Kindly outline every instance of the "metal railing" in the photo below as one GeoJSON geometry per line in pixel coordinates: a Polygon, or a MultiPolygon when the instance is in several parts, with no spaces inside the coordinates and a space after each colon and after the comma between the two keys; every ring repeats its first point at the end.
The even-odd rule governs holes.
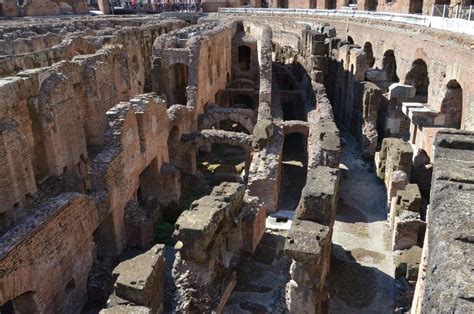
{"type": "Polygon", "coordinates": [[[129,1],[131,0],[111,0],[110,3],[113,13],[127,13],[131,14],[144,13],[151,13],[174,12],[185,12],[192,13],[201,11],[201,7],[200,3],[193,1],[188,1],[164,2],[157,0],[129,1]]]}
{"type": "Polygon", "coordinates": [[[456,18],[445,18],[437,16],[383,12],[371,11],[341,10],[309,9],[292,9],[270,8],[219,8],[219,14],[246,14],[269,15],[277,15],[288,16],[292,15],[307,16],[316,16],[332,18],[345,18],[366,19],[400,23],[415,25],[463,34],[474,35],[474,22],[456,18]]]}
{"type": "Polygon", "coordinates": [[[459,3],[452,6],[446,5],[432,5],[432,16],[448,18],[457,18],[469,20],[469,21],[474,20],[473,6],[463,6],[459,3]]]}

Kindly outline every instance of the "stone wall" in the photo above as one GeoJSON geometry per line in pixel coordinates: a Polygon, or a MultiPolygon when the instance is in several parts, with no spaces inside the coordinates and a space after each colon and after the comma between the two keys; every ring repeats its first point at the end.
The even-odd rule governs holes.
{"type": "Polygon", "coordinates": [[[80,311],[87,298],[86,287],[87,275],[92,265],[95,253],[92,234],[100,221],[99,215],[94,203],[89,197],[75,193],[67,193],[52,199],[37,207],[35,213],[3,235],[1,243],[0,268],[2,272],[0,284],[0,303],[4,304],[7,300],[13,300],[13,307],[20,306],[26,297],[31,306],[28,312],[76,312],[80,311]]]}
{"type": "Polygon", "coordinates": [[[2,79],[0,91],[4,101],[0,107],[1,152],[7,159],[0,163],[1,183],[1,249],[0,304],[11,301],[15,310],[31,312],[79,312],[86,302],[88,274],[97,259],[118,256],[128,244],[147,246],[154,230],[146,227],[160,217],[156,199],[159,179],[173,177],[167,166],[161,175],[160,166],[169,163],[167,141],[170,126],[193,118],[180,108],[169,108],[155,95],[145,95],[126,103],[119,103],[143,92],[147,80],[153,41],[160,34],[184,26],[185,22],[161,20],[150,25],[148,19],[104,19],[100,21],[67,20],[47,25],[5,28],[2,36],[7,39],[11,33],[34,37],[43,32],[51,32],[68,41],[68,31],[77,28],[89,38],[77,44],[73,50],[45,49],[41,41],[32,40],[32,45],[24,55],[13,53],[1,67],[2,73],[12,75],[2,79]],[[125,209],[139,201],[142,207],[137,213],[143,212],[145,220],[139,227],[124,214],[125,209]],[[43,63],[24,62],[26,57],[43,63]],[[84,50],[76,49],[87,41],[84,50]]]}
{"type": "Polygon", "coordinates": [[[472,223],[473,171],[469,165],[474,159],[474,136],[473,132],[453,131],[440,131],[436,137],[435,146],[433,180],[431,194],[431,204],[428,216],[429,225],[428,232],[428,248],[426,276],[421,308],[421,312],[468,312],[472,311],[472,290],[473,282],[471,274],[473,265],[472,254],[473,245],[472,236],[472,223]]]}
{"type": "Polygon", "coordinates": [[[214,311],[220,312],[225,304],[236,282],[236,276],[232,269],[231,264],[237,261],[242,250],[242,220],[245,215],[243,208],[244,186],[237,183],[225,182],[214,188],[211,194],[193,202],[189,210],[183,212],[176,223],[174,238],[179,241],[177,245],[179,249],[173,267],[173,276],[178,288],[175,297],[177,311],[197,311],[201,312],[214,311]]]}
{"type": "MultiPolygon", "coordinates": [[[[22,149],[23,160],[13,159],[3,165],[2,171],[5,175],[0,188],[25,187],[25,191],[12,191],[2,204],[2,212],[6,212],[16,205],[26,206],[26,199],[33,196],[36,188],[31,178],[31,170],[34,174],[36,181],[70,172],[83,177],[87,168],[89,151],[91,147],[99,148],[103,146],[106,123],[105,112],[117,103],[142,92],[146,76],[145,69],[154,36],[183,25],[181,22],[167,22],[148,27],[141,27],[142,21],[137,21],[138,26],[109,37],[107,41],[118,43],[107,48],[92,50],[90,44],[85,52],[92,54],[73,57],[81,51],[66,52],[62,55],[60,51],[52,53],[41,66],[53,66],[21,71],[0,81],[0,94],[4,100],[0,113],[5,122],[5,141],[15,141],[10,134],[16,130],[21,135],[16,141],[21,147],[13,145],[8,150],[22,149]],[[20,172],[18,166],[9,167],[20,162],[25,165],[20,172]],[[54,64],[60,58],[73,59],[54,64]],[[21,184],[29,176],[30,183],[21,184]],[[123,47],[122,43],[131,41],[123,47]],[[16,168],[16,173],[9,170],[16,168]]],[[[111,22],[104,20],[106,26],[120,25],[120,21],[111,22]]],[[[24,55],[13,55],[10,59],[15,62],[24,55]]],[[[27,63],[19,69],[27,69],[36,65],[27,63]]],[[[0,68],[10,74],[11,69],[6,65],[0,68]]],[[[51,27],[45,31],[55,30],[51,27]]]]}

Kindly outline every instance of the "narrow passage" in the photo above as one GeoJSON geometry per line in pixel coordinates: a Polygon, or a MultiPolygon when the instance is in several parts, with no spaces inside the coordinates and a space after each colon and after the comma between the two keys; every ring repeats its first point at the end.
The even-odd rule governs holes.
{"type": "Polygon", "coordinates": [[[385,206],[386,200],[386,192],[374,173],[372,165],[363,161],[357,148],[357,143],[353,137],[346,132],[342,131],[344,143],[342,148],[341,165],[340,196],[333,236],[333,255],[331,261],[331,270],[328,276],[328,283],[330,296],[328,308],[330,313],[392,313],[395,290],[394,267],[391,250],[389,246],[388,229],[385,206]]]}

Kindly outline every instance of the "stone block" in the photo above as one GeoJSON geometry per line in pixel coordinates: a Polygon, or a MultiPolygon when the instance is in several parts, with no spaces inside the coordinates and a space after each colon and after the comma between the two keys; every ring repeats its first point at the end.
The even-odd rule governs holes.
{"type": "Polygon", "coordinates": [[[295,219],[289,232],[285,246],[285,254],[291,256],[296,262],[307,263],[317,265],[325,246],[330,243],[329,232],[329,227],[315,222],[295,219]]]}
{"type": "Polygon", "coordinates": [[[164,245],[155,245],[153,248],[142,254],[121,263],[113,270],[113,275],[117,277],[114,287],[115,294],[121,298],[129,301],[137,305],[142,305],[151,308],[153,312],[157,311],[161,306],[163,298],[164,268],[164,245]]]}
{"type": "Polygon", "coordinates": [[[154,313],[150,308],[143,306],[136,306],[128,304],[126,305],[115,305],[109,308],[101,310],[99,313],[102,314],[126,314],[130,313],[137,314],[149,314],[154,313]]]}
{"type": "Polygon", "coordinates": [[[215,240],[221,235],[215,233],[218,231],[222,233],[226,229],[231,229],[235,224],[234,220],[236,211],[241,209],[244,192],[244,186],[238,183],[225,182],[214,188],[210,195],[204,197],[192,203],[191,208],[181,214],[176,223],[176,229],[174,234],[174,238],[182,242],[181,254],[184,260],[193,260],[197,262],[204,262],[212,258],[212,254],[215,254],[214,249],[207,247],[210,245],[218,245],[215,240]]]}
{"type": "Polygon", "coordinates": [[[256,250],[257,246],[259,243],[265,232],[266,210],[258,200],[257,198],[246,198],[245,202],[245,206],[243,210],[247,213],[242,222],[242,240],[243,250],[252,253],[256,250]]]}
{"type": "Polygon", "coordinates": [[[420,242],[420,236],[423,236],[426,223],[420,219],[419,213],[405,211],[395,218],[393,230],[392,243],[392,250],[400,250],[409,249],[416,245],[420,242]]]}
{"type": "Polygon", "coordinates": [[[406,85],[398,83],[394,83],[389,86],[389,99],[396,98],[398,102],[403,102],[415,97],[416,93],[416,89],[414,86],[406,85]]]}
{"type": "Polygon", "coordinates": [[[294,218],[301,220],[308,220],[320,223],[326,225],[332,225],[335,216],[338,187],[338,170],[336,169],[323,166],[318,167],[310,170],[307,179],[307,183],[303,189],[300,202],[295,212],[294,218]]]}
{"type": "Polygon", "coordinates": [[[395,263],[396,267],[395,274],[395,278],[405,277],[409,281],[417,281],[418,271],[421,261],[422,249],[418,246],[414,246],[409,249],[401,251],[399,255],[395,257],[395,263]]]}
{"type": "Polygon", "coordinates": [[[312,45],[312,54],[315,55],[324,56],[326,52],[326,48],[325,43],[324,41],[314,41],[312,45]]]}

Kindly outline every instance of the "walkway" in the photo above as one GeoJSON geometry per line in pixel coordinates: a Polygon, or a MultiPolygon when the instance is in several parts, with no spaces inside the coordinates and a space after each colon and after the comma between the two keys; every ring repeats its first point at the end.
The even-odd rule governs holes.
{"type": "Polygon", "coordinates": [[[388,245],[388,229],[385,210],[386,194],[383,185],[378,182],[371,165],[364,162],[357,149],[357,144],[354,138],[346,132],[342,132],[345,143],[342,151],[341,164],[340,196],[333,237],[333,256],[331,262],[331,271],[328,277],[329,293],[330,291],[329,313],[392,313],[395,286],[393,277],[394,269],[392,258],[392,253],[388,245]]]}

